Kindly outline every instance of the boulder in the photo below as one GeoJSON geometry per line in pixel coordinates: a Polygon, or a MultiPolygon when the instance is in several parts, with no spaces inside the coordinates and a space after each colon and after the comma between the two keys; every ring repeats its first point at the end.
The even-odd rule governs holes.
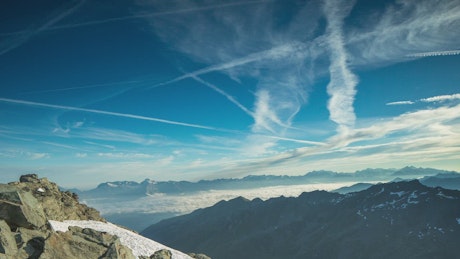
{"type": "Polygon", "coordinates": [[[150,256],[140,256],[139,259],[171,259],[172,257],[172,252],[170,250],[164,249],[162,249],[155,252],[155,253],[150,256]]]}
{"type": "Polygon", "coordinates": [[[39,203],[29,192],[26,192],[16,187],[3,184],[0,184],[0,218],[6,221],[11,227],[39,228],[46,224],[46,220],[42,206],[39,203]]]}
{"type": "Polygon", "coordinates": [[[190,253],[189,256],[195,259],[211,259],[211,258],[204,254],[200,254],[190,253]]]}
{"type": "Polygon", "coordinates": [[[14,258],[18,251],[17,247],[16,242],[8,224],[3,220],[0,220],[0,258],[3,258],[2,255],[7,258],[14,258]]]}
{"type": "Polygon", "coordinates": [[[41,254],[43,252],[45,240],[49,235],[51,231],[44,229],[30,229],[19,227],[14,233],[14,239],[16,240],[16,244],[18,248],[18,254],[13,258],[38,258],[41,254]]]}
{"type": "Polygon", "coordinates": [[[123,259],[135,259],[135,258],[130,249],[122,245],[118,237],[105,233],[89,229],[84,229],[77,227],[69,227],[69,231],[65,232],[58,232],[52,233],[45,243],[44,250],[39,259],[44,259],[65,258],[69,259],[92,258],[123,259]]]}
{"type": "Polygon", "coordinates": [[[80,204],[78,200],[78,196],[70,192],[66,191],[62,192],[57,185],[46,178],[40,178],[35,174],[28,174],[20,177],[20,181],[9,183],[10,186],[13,186],[25,192],[32,194],[39,202],[43,206],[45,217],[49,220],[55,220],[59,221],[70,220],[96,220],[105,222],[105,220],[98,211],[83,204],[80,204]]]}

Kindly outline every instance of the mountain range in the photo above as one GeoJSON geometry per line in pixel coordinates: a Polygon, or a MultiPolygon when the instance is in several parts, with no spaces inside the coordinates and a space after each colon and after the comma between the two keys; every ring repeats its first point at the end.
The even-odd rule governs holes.
{"type": "MultiPolygon", "coordinates": [[[[137,231],[142,231],[147,227],[164,219],[189,213],[196,209],[210,206],[222,199],[230,199],[242,195],[246,196],[251,191],[251,197],[259,197],[256,192],[273,193],[269,196],[265,195],[264,199],[281,195],[294,196],[288,194],[284,191],[273,192],[271,188],[275,186],[279,189],[293,190],[292,186],[302,189],[315,187],[321,189],[327,187],[322,183],[342,186],[346,186],[334,191],[340,193],[344,193],[360,191],[368,188],[375,183],[418,178],[424,184],[428,186],[438,186],[450,189],[460,189],[460,174],[455,172],[428,168],[418,168],[409,166],[399,169],[367,169],[351,173],[341,173],[329,171],[315,171],[299,176],[253,175],[237,179],[226,179],[204,180],[195,182],[183,181],[155,181],[148,179],[141,182],[127,181],[117,181],[102,183],[92,190],[84,191],[74,189],[70,191],[77,193],[83,202],[101,211],[104,217],[117,224],[126,226],[137,231]],[[204,196],[208,197],[206,201],[198,202],[204,196]],[[216,194],[220,194],[222,198],[217,198],[216,194]],[[352,186],[348,186],[354,183],[359,183],[352,186]],[[257,188],[269,188],[264,190],[257,188]],[[190,199],[196,199],[191,203],[190,199]],[[115,203],[122,206],[114,206],[115,203]]],[[[293,195],[298,196],[304,189],[293,195]]]]}
{"type": "Polygon", "coordinates": [[[445,175],[460,176],[457,172],[428,168],[420,168],[409,166],[401,169],[367,169],[350,173],[341,173],[330,171],[313,171],[306,174],[298,176],[256,175],[250,175],[243,178],[235,178],[208,180],[201,180],[197,182],[181,181],[157,181],[146,179],[142,182],[128,181],[117,181],[101,183],[96,188],[85,191],[71,189],[83,198],[120,198],[127,199],[156,194],[179,194],[194,193],[202,191],[215,190],[249,189],[272,186],[289,185],[296,185],[316,183],[355,182],[363,182],[390,181],[396,178],[409,179],[418,178],[426,176],[445,175]]]}
{"type": "Polygon", "coordinates": [[[316,191],[305,193],[296,198],[279,197],[263,201],[259,199],[248,200],[242,197],[218,203],[211,207],[197,210],[190,214],[164,220],[147,228],[140,234],[181,250],[190,251],[202,251],[214,258],[395,258],[457,258],[460,250],[460,191],[444,189],[439,187],[428,187],[415,180],[377,184],[361,191],[344,194],[322,191],[316,191]]]}

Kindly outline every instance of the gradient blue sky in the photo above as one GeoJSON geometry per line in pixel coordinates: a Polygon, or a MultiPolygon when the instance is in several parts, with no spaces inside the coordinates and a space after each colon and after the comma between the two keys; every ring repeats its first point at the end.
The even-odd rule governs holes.
{"type": "Polygon", "coordinates": [[[35,172],[68,187],[91,187],[100,182],[114,180],[192,180],[237,177],[253,174],[279,174],[296,175],[319,169],[347,172],[372,167],[396,168],[410,165],[460,170],[460,0],[342,1],[338,0],[310,1],[279,0],[243,1],[142,0],[136,1],[47,1],[1,1],[0,7],[0,178],[2,182],[16,180],[21,173],[35,172]]]}

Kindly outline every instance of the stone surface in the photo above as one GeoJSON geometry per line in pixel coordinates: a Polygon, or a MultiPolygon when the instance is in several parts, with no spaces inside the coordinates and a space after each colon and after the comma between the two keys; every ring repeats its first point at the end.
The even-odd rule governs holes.
{"type": "Polygon", "coordinates": [[[28,192],[22,190],[16,187],[2,184],[0,184],[0,218],[5,220],[10,226],[24,227],[29,228],[38,228],[44,225],[46,221],[43,209],[35,197],[28,192]]]}
{"type": "Polygon", "coordinates": [[[34,174],[20,176],[20,181],[7,184],[0,184],[0,259],[7,258],[29,259],[84,258],[135,259],[130,249],[122,245],[118,237],[91,229],[85,229],[73,227],[66,233],[52,231],[47,220],[66,220],[70,219],[79,220],[96,220],[105,222],[98,211],[78,202],[78,198],[75,194],[60,191],[57,185],[44,178],[39,178],[34,174]]]}
{"type": "Polygon", "coordinates": [[[204,254],[199,254],[191,253],[189,254],[192,258],[199,259],[211,259],[211,258],[204,254]]]}
{"type": "Polygon", "coordinates": [[[0,220],[0,255],[4,255],[7,257],[14,258],[18,251],[17,247],[16,242],[8,224],[3,220],[0,220]]]}
{"type": "Polygon", "coordinates": [[[44,250],[39,259],[67,258],[68,259],[91,258],[126,259],[136,259],[132,253],[131,250],[121,245],[118,237],[90,229],[84,229],[77,227],[70,227],[69,231],[52,233],[45,243],[44,250]]]}
{"type": "Polygon", "coordinates": [[[48,219],[61,221],[66,220],[92,220],[105,221],[105,219],[101,217],[100,213],[96,210],[78,202],[78,196],[68,191],[63,192],[59,190],[59,188],[55,183],[51,182],[46,178],[38,178],[36,174],[22,175],[19,182],[13,182],[8,185],[13,186],[25,192],[31,193],[36,198],[43,208],[45,216],[48,219]]]}

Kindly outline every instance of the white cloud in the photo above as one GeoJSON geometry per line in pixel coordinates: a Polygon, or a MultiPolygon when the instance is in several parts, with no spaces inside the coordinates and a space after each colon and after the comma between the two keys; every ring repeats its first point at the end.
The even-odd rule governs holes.
{"type": "Polygon", "coordinates": [[[415,103],[412,101],[395,101],[397,102],[391,102],[385,104],[389,106],[396,105],[410,105],[415,103]]]}
{"type": "Polygon", "coordinates": [[[28,155],[29,159],[33,160],[37,160],[41,159],[50,158],[50,154],[46,153],[39,153],[31,152],[27,152],[27,157],[28,155]]]}
{"type": "MultiPolygon", "coordinates": [[[[427,56],[434,56],[440,54],[456,55],[456,50],[450,51],[438,51],[458,48],[458,42],[460,38],[460,6],[457,1],[444,1],[440,2],[428,0],[406,0],[402,1],[397,1],[393,4],[386,5],[385,11],[377,13],[369,13],[367,19],[364,19],[362,26],[348,28],[350,32],[347,36],[347,44],[352,47],[353,59],[353,65],[375,65],[393,63],[403,61],[409,58],[421,58],[427,56]]],[[[364,14],[361,18],[366,18],[364,14]]]]}
{"type": "Polygon", "coordinates": [[[456,100],[460,100],[460,95],[458,92],[457,94],[447,95],[443,95],[426,98],[420,100],[420,101],[425,102],[440,102],[456,100]]]}
{"type": "Polygon", "coordinates": [[[345,46],[343,31],[343,21],[351,9],[350,4],[343,4],[342,1],[326,0],[324,6],[324,11],[328,22],[327,29],[327,41],[329,45],[330,51],[331,64],[329,68],[330,72],[330,81],[327,87],[327,91],[330,96],[328,103],[328,109],[330,113],[330,119],[339,125],[339,131],[354,127],[356,117],[354,112],[353,103],[356,92],[355,88],[358,82],[357,78],[351,71],[348,66],[348,55],[345,46]]]}
{"type": "Polygon", "coordinates": [[[425,98],[413,101],[399,101],[387,103],[386,105],[408,105],[413,104],[417,102],[421,102],[430,103],[435,102],[435,103],[452,101],[459,100],[460,100],[460,94],[458,93],[454,94],[448,95],[442,95],[425,98]]]}
{"type": "Polygon", "coordinates": [[[107,153],[100,153],[96,154],[100,157],[103,157],[111,159],[150,159],[155,157],[154,155],[142,153],[124,153],[118,152],[120,153],[114,153],[111,152],[107,153]]]}
{"type": "Polygon", "coordinates": [[[80,158],[85,158],[89,155],[86,153],[77,153],[76,152],[75,157],[80,158]]]}

